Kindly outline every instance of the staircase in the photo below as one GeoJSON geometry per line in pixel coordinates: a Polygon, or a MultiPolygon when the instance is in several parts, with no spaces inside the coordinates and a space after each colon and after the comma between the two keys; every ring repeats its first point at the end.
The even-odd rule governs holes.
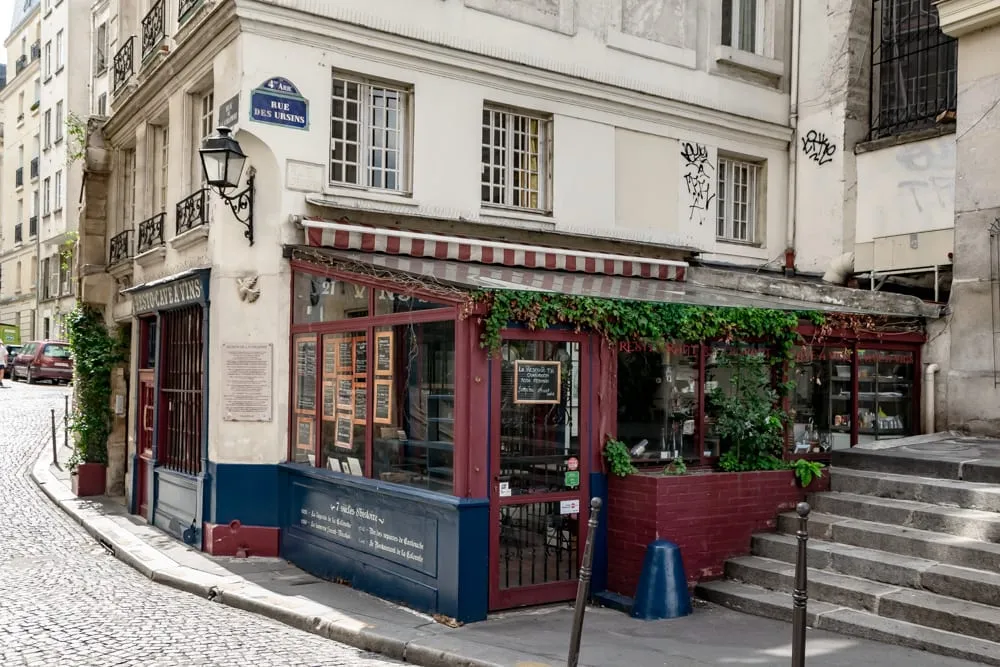
{"type": "MultiPolygon", "coordinates": [[[[836,459],[831,474],[831,492],[811,496],[808,551],[808,622],[811,627],[1000,666],[1000,538],[1000,485],[960,481],[962,466],[928,466],[928,460],[885,453],[853,451],[836,459]]],[[[791,513],[779,516],[777,533],[754,535],[751,555],[726,562],[726,580],[703,583],[696,591],[700,597],[740,611],[783,620],[791,620],[798,515],[791,513]]]]}

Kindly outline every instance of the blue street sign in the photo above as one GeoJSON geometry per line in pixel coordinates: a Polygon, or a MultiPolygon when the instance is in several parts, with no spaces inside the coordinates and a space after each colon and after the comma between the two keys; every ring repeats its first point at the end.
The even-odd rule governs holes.
{"type": "Polygon", "coordinates": [[[260,86],[252,91],[250,109],[250,119],[253,121],[298,129],[308,129],[308,101],[299,92],[296,86],[283,77],[275,77],[266,81],[260,86]]]}

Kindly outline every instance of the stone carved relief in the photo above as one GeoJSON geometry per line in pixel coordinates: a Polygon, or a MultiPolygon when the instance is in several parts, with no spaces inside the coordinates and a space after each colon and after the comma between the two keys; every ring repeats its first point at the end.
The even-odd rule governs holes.
{"type": "Polygon", "coordinates": [[[681,47],[692,47],[694,43],[697,6],[688,7],[690,0],[621,0],[621,32],[666,45],[681,47]]]}
{"type": "Polygon", "coordinates": [[[258,286],[259,279],[259,275],[251,275],[243,278],[236,278],[237,289],[241,300],[248,303],[254,303],[261,296],[261,290],[258,286]]]}
{"type": "Polygon", "coordinates": [[[469,8],[478,10],[520,22],[567,34],[574,34],[576,29],[575,24],[575,6],[576,0],[464,0],[465,6],[469,8]]]}

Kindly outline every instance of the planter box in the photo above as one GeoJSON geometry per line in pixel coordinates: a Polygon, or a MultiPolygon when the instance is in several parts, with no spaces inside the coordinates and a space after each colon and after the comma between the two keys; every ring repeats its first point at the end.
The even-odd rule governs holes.
{"type": "Polygon", "coordinates": [[[829,469],[825,468],[821,479],[816,480],[806,489],[801,488],[791,470],[736,473],[700,473],[676,476],[656,474],[636,474],[623,478],[609,476],[607,523],[608,535],[608,590],[630,597],[635,595],[646,547],[654,539],[664,539],[677,543],[680,547],[689,584],[723,576],[724,561],[732,557],[749,554],[752,534],[775,530],[777,515],[791,509],[809,493],[829,490],[829,469]]]}
{"type": "Polygon", "coordinates": [[[106,488],[106,465],[93,463],[81,463],[78,467],[75,473],[71,475],[73,493],[78,497],[83,497],[104,495],[106,488]]]}

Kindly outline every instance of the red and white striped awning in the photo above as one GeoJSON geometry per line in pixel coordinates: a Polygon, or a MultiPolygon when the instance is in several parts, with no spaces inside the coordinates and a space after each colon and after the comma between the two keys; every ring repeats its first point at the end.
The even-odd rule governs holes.
{"type": "Polygon", "coordinates": [[[342,250],[512,267],[674,281],[684,281],[688,264],[682,261],[649,258],[547,247],[383,228],[370,227],[342,222],[306,217],[301,221],[306,233],[307,245],[342,250]]]}

